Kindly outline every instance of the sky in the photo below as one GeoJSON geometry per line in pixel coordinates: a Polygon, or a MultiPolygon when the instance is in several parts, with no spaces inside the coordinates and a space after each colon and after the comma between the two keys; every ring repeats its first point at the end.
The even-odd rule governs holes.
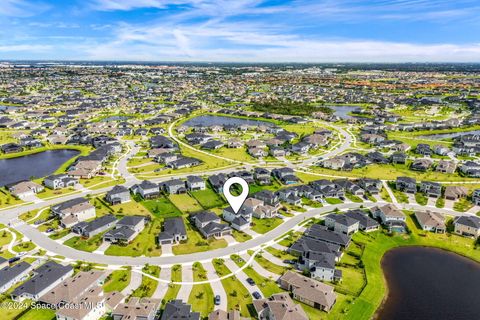
{"type": "Polygon", "coordinates": [[[480,0],[217,0],[0,0],[0,60],[93,60],[140,61],[285,62],[480,62],[480,0]]]}

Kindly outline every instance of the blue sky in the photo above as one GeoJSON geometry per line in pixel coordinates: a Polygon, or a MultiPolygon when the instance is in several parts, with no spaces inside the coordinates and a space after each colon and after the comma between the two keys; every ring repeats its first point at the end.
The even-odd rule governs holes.
{"type": "Polygon", "coordinates": [[[253,62],[480,62],[480,0],[474,0],[301,0],[69,0],[0,0],[0,59],[136,60],[155,61],[230,61],[253,62]]]}

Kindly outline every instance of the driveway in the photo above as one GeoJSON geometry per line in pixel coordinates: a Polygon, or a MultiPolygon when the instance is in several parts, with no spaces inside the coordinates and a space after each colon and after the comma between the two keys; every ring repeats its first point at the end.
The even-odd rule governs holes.
{"type": "MultiPolygon", "coordinates": [[[[214,296],[219,295],[220,297],[220,305],[214,307],[214,309],[228,310],[227,309],[227,295],[221,281],[211,281],[210,284],[214,294],[214,296]]],[[[204,262],[202,264],[207,273],[208,280],[212,280],[218,278],[218,276],[212,263],[213,262],[204,262]]]]}
{"type": "MultiPolygon", "coordinates": [[[[189,284],[182,284],[180,289],[177,295],[177,299],[181,299],[185,302],[189,301],[189,296],[193,285],[189,284]]],[[[183,265],[182,268],[182,282],[193,282],[193,273],[192,266],[190,265],[183,265]]]]}
{"type": "Polygon", "coordinates": [[[110,242],[105,241],[93,252],[103,254],[108,248],[111,244],[110,242]]]}
{"type": "Polygon", "coordinates": [[[224,239],[227,241],[228,245],[233,245],[237,243],[237,242],[234,237],[230,235],[226,235],[225,237],[224,235],[224,239]]]}
{"type": "Polygon", "coordinates": [[[172,245],[170,244],[164,244],[166,245],[162,245],[161,248],[162,252],[161,256],[173,256],[172,247],[172,245]]]}
{"type": "MultiPolygon", "coordinates": [[[[257,261],[253,260],[251,265],[254,270],[259,274],[264,277],[268,279],[277,280],[279,277],[280,276],[267,270],[260,265],[257,261]]],[[[247,254],[242,254],[241,257],[246,261],[248,261],[250,258],[251,257],[247,254]]]]}
{"type": "MultiPolygon", "coordinates": [[[[235,273],[236,277],[244,286],[249,292],[251,294],[256,291],[261,294],[262,294],[262,292],[258,287],[257,285],[252,286],[245,280],[249,277],[242,271],[238,271],[240,272],[235,273]]],[[[234,272],[240,268],[230,259],[225,259],[225,264],[231,272],[234,272]]]]}
{"type": "MultiPolygon", "coordinates": [[[[159,299],[163,299],[169,287],[170,286],[166,283],[162,282],[158,282],[157,288],[156,289],[152,296],[152,298],[159,299]]],[[[166,267],[162,267],[160,273],[159,278],[161,279],[170,281],[171,279],[171,268],[166,267]]]]}
{"type": "Polygon", "coordinates": [[[122,294],[128,296],[136,289],[141,285],[142,279],[142,274],[141,274],[137,272],[131,271],[131,275],[130,282],[126,288],[122,290],[122,294]]]}

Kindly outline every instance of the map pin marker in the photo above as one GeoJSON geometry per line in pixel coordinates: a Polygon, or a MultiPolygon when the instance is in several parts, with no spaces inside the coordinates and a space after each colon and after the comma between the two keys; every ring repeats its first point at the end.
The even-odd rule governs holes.
{"type": "Polygon", "coordinates": [[[234,212],[237,213],[240,209],[247,197],[249,192],[249,187],[247,182],[243,178],[237,177],[230,177],[225,183],[223,187],[223,193],[234,212]],[[242,192],[239,196],[235,196],[230,193],[230,187],[234,184],[240,184],[242,188],[242,192]]]}

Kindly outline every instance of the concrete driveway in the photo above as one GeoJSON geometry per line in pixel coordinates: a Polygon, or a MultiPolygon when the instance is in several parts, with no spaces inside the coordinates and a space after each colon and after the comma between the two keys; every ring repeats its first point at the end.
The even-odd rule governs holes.
{"type": "MultiPolygon", "coordinates": [[[[160,282],[159,281],[156,289],[152,296],[152,298],[159,299],[163,299],[169,287],[170,286],[166,283],[160,282]]],[[[160,273],[159,278],[162,279],[170,281],[171,279],[171,268],[166,267],[162,267],[160,273]]]]}
{"type": "MultiPolygon", "coordinates": [[[[228,310],[227,309],[227,295],[221,281],[211,281],[210,284],[214,294],[214,296],[219,295],[220,297],[220,305],[214,307],[214,309],[228,310]]],[[[218,276],[212,263],[213,262],[204,262],[202,264],[207,273],[207,276],[209,280],[215,279],[219,277],[218,276]]]]}
{"type": "MultiPolygon", "coordinates": [[[[185,302],[187,302],[189,298],[190,293],[193,286],[194,285],[186,284],[182,284],[180,289],[177,295],[177,299],[181,299],[185,302]]],[[[182,282],[193,282],[193,273],[192,266],[190,265],[183,265],[182,268],[182,282]]]]}
{"type": "Polygon", "coordinates": [[[127,287],[122,290],[122,293],[127,296],[128,296],[136,289],[141,285],[142,279],[142,274],[141,274],[137,272],[131,271],[131,275],[130,282],[127,287]]]}

